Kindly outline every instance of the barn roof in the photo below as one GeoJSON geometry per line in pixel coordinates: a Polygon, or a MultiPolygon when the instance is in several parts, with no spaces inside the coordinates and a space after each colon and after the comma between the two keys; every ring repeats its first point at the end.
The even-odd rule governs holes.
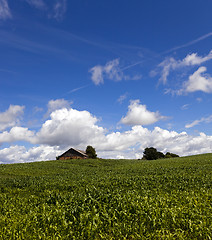
{"type": "Polygon", "coordinates": [[[71,148],[78,152],[87,157],[88,157],[88,156],[85,151],[84,151],[77,149],[71,148]]]}
{"type": "Polygon", "coordinates": [[[84,157],[88,158],[88,156],[85,151],[79,150],[80,149],[71,148],[65,152],[61,155],[58,157],[61,157],[65,155],[71,151],[73,152],[74,151],[77,153],[79,153],[79,155],[83,155],[84,157]]]}

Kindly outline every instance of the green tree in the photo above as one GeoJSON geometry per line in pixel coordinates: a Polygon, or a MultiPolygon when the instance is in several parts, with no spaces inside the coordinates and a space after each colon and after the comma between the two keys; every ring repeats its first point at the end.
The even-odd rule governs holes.
{"type": "Polygon", "coordinates": [[[156,149],[152,147],[148,148],[145,148],[143,157],[148,160],[153,160],[158,158],[158,154],[157,149],[156,149]]]}
{"type": "Polygon", "coordinates": [[[95,148],[94,148],[91,146],[87,146],[86,151],[86,153],[89,157],[90,158],[96,159],[97,157],[96,151],[95,148]]]}
{"type": "Polygon", "coordinates": [[[165,158],[165,155],[161,152],[157,152],[157,159],[164,158],[165,158]]]}
{"type": "Polygon", "coordinates": [[[172,153],[168,152],[165,154],[165,158],[172,158],[179,157],[179,155],[172,153]]]}
{"type": "Polygon", "coordinates": [[[169,158],[180,157],[176,154],[175,154],[168,152],[164,155],[162,152],[157,151],[157,149],[152,147],[149,148],[145,148],[143,156],[143,158],[141,159],[152,160],[164,158],[169,158]]]}

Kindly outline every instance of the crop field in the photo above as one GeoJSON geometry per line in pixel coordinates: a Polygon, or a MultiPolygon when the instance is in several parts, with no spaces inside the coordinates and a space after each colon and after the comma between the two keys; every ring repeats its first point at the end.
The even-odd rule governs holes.
{"type": "Polygon", "coordinates": [[[134,160],[67,160],[17,164],[0,165],[0,239],[86,239],[190,239],[212,239],[212,154],[206,154],[189,157],[168,159],[150,161],[134,160]]]}

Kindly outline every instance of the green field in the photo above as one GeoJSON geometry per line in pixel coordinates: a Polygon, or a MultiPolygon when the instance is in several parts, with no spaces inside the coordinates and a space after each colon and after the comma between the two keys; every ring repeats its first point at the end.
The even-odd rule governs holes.
{"type": "Polygon", "coordinates": [[[212,239],[212,153],[202,155],[180,158],[149,161],[127,160],[67,160],[5,165],[0,165],[0,239],[123,239],[212,239]]]}

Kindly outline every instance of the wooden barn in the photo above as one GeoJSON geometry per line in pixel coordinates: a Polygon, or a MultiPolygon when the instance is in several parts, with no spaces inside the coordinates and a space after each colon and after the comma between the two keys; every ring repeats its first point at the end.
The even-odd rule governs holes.
{"type": "Polygon", "coordinates": [[[88,158],[88,155],[84,151],[72,148],[69,149],[69,150],[65,152],[61,155],[56,158],[58,160],[73,159],[84,159],[88,158]]]}

